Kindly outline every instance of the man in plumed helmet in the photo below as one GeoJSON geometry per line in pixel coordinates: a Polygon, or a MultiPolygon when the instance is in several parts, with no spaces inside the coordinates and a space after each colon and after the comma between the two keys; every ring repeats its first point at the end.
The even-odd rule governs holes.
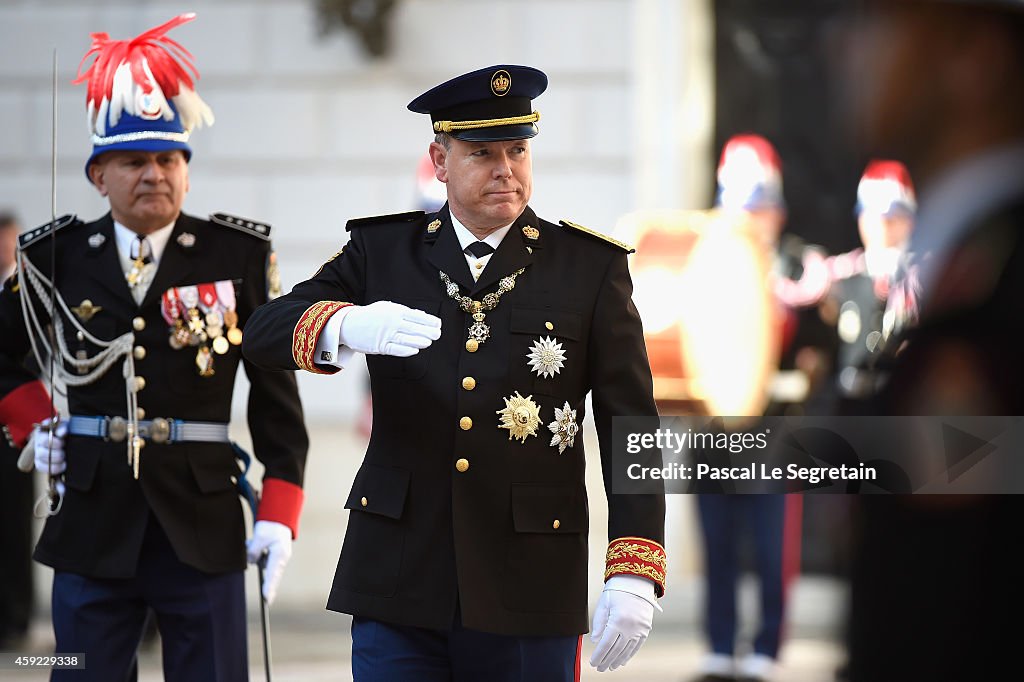
{"type": "Polygon", "coordinates": [[[537,217],[528,205],[532,190],[532,141],[540,117],[531,102],[547,88],[547,76],[533,67],[498,65],[455,77],[414,99],[408,109],[430,115],[434,140],[428,147],[434,175],[446,186],[447,201],[437,212],[417,212],[350,220],[350,241],[312,278],[253,314],[242,351],[260,367],[336,373],[358,352],[366,354],[373,397],[373,425],[369,446],[346,502],[351,516],[327,608],[353,614],[353,671],[356,680],[575,680],[579,675],[581,636],[587,629],[587,503],[582,432],[586,394],[591,392],[609,508],[606,580],[594,617],[592,665],[603,671],[624,665],[646,640],[665,578],[664,495],[622,495],[611,491],[611,416],[656,416],[650,371],[627,266],[628,247],[566,220],[554,225],[537,217]]]}
{"type": "Polygon", "coordinates": [[[889,159],[876,159],[869,162],[858,184],[855,212],[861,247],[835,256],[825,256],[819,249],[807,249],[802,259],[802,274],[799,280],[783,279],[777,287],[778,295],[793,307],[818,305],[822,318],[836,328],[835,386],[824,389],[818,398],[834,409],[838,399],[842,413],[863,412],[865,399],[873,395],[882,376],[874,367],[883,356],[887,340],[914,320],[916,309],[918,267],[907,250],[913,229],[916,200],[912,182],[904,163],[889,159]]]}
{"type": "Polygon", "coordinates": [[[228,439],[235,374],[242,364],[250,381],[248,417],[255,455],[266,466],[248,560],[268,553],[263,597],[273,600],[298,526],[307,440],[294,374],[261,370],[243,361],[239,346],[251,313],[275,286],[268,225],[221,213],[204,220],[181,212],[189,186],[190,132],[214,117],[192,87],[196,72],[188,52],[165,34],[194,16],[184,15],[124,42],[96,32],[76,82],[85,82],[93,151],[85,166],[86,177],[109,202],[110,212],[90,223],[69,215],[23,234],[19,244],[18,272],[0,294],[0,419],[15,445],[29,444],[21,462],[50,475],[51,512],[35,551],[35,560],[54,568],[52,611],[57,653],[84,653],[85,670],[54,670],[53,679],[134,680],[138,647],[147,610],[154,612],[163,643],[163,670],[166,680],[248,680],[244,583],[247,549],[238,483],[245,480],[238,461],[248,461],[228,439]],[[54,370],[52,385],[66,391],[68,414],[53,415],[45,385],[21,363],[34,350],[39,367],[54,370]]]}

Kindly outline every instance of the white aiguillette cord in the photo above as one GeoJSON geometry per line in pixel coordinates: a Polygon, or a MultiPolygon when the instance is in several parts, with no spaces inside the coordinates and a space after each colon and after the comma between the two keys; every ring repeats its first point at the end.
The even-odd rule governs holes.
{"type": "MultiPolygon", "coordinates": [[[[46,278],[22,251],[18,255],[18,277],[22,287],[21,303],[26,326],[33,353],[39,366],[48,376],[51,416],[56,414],[54,395],[59,388],[57,378],[66,386],[82,386],[96,381],[120,358],[124,357],[123,375],[125,379],[128,420],[127,458],[136,479],[139,475],[139,453],[143,440],[138,433],[137,391],[139,386],[135,373],[134,360],[131,352],[134,345],[134,334],[130,331],[110,341],[98,339],[84,329],[57,291],[55,224],[57,213],[56,174],[57,166],[57,48],[53,52],[51,154],[51,201],[50,278],[46,278]],[[63,319],[67,319],[82,337],[101,349],[93,358],[82,359],[72,355],[65,341],[63,319]],[[49,318],[49,324],[40,319],[35,306],[28,299],[33,293],[49,318]],[[66,369],[64,362],[69,364],[78,372],[74,375],[66,369]],[[48,357],[44,358],[38,344],[43,345],[48,357]],[[58,352],[61,356],[61,364],[55,363],[58,352]]],[[[49,474],[47,491],[35,503],[34,514],[39,518],[56,515],[61,509],[63,497],[60,475],[49,474]]],[[[19,459],[19,469],[30,472],[34,467],[29,459],[34,457],[31,447],[27,447],[19,459]]],[[[57,428],[60,419],[55,419],[42,428],[51,432],[57,428]]],[[[47,470],[52,469],[52,438],[47,455],[47,470]]]]}

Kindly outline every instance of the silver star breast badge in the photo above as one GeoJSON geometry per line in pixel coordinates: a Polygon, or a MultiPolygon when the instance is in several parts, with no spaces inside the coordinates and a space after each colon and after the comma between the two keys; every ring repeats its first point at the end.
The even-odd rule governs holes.
{"type": "Polygon", "coordinates": [[[533,343],[531,350],[527,355],[530,367],[539,377],[550,378],[559,373],[564,366],[565,354],[561,344],[549,337],[542,337],[533,343]]]}
{"type": "Polygon", "coordinates": [[[555,420],[548,425],[548,429],[554,434],[550,442],[550,446],[557,446],[560,454],[564,452],[566,448],[573,447],[575,437],[579,431],[579,427],[576,421],[576,411],[571,408],[570,404],[566,401],[563,408],[555,408],[555,420]]]}

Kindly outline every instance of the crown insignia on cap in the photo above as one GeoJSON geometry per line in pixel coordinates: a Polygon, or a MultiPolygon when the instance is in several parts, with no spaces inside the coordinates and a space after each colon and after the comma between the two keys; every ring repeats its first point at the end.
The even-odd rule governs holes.
{"type": "Polygon", "coordinates": [[[493,74],[490,83],[493,94],[497,96],[503,96],[508,93],[511,85],[511,75],[505,70],[499,70],[493,74]]]}
{"type": "Polygon", "coordinates": [[[214,118],[211,110],[195,91],[193,79],[199,78],[192,55],[177,42],[165,35],[168,31],[195,18],[194,13],[180,15],[129,40],[112,41],[106,32],[91,34],[92,45],[80,63],[75,84],[87,82],[87,115],[93,143],[100,150],[115,145],[131,144],[143,140],[160,141],[183,146],[193,128],[213,124],[214,118]],[[87,68],[82,69],[90,57],[96,57],[87,68]]]}

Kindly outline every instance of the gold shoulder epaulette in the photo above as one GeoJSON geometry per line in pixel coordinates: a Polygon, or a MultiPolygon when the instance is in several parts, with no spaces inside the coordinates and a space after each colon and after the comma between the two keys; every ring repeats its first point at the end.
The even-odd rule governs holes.
{"type": "Polygon", "coordinates": [[[560,224],[564,226],[601,240],[617,247],[629,253],[634,253],[636,249],[625,243],[603,234],[573,222],[561,219],[560,224]]]}
{"type": "Polygon", "coordinates": [[[359,227],[379,224],[390,223],[412,222],[424,216],[426,212],[420,211],[412,211],[403,213],[363,217],[350,219],[346,225],[346,230],[350,230],[355,227],[359,227]]]}
{"type": "Polygon", "coordinates": [[[224,213],[214,213],[209,216],[209,220],[213,223],[224,226],[234,228],[251,235],[266,240],[270,240],[271,225],[257,221],[224,213]]]}

